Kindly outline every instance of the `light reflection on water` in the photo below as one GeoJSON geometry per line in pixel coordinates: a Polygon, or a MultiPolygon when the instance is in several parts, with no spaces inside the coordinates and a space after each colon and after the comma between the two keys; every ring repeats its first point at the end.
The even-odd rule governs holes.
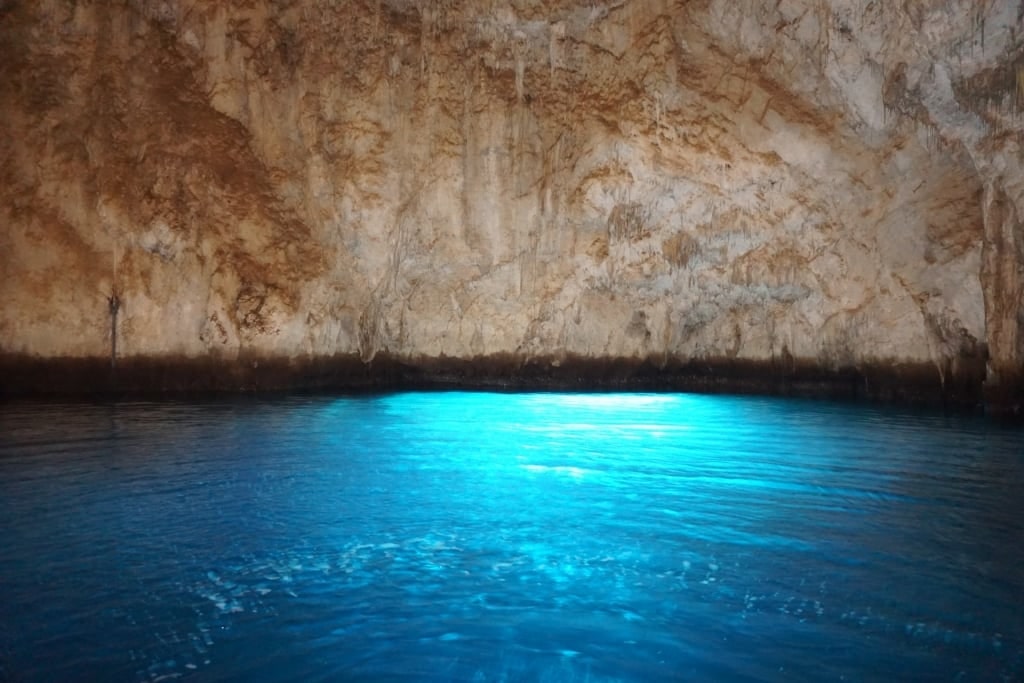
{"type": "Polygon", "coordinates": [[[0,679],[23,680],[439,680],[493,681],[1018,680],[1024,676],[1024,451],[1021,430],[1000,429],[980,420],[806,401],[669,394],[523,394],[410,393],[364,397],[91,405],[0,405],[0,587],[0,679]]]}

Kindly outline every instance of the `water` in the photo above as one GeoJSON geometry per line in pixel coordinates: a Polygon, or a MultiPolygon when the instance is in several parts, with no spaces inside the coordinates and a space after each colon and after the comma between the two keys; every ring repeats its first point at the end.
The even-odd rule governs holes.
{"type": "Polygon", "coordinates": [[[791,400],[684,395],[410,393],[367,397],[92,405],[6,404],[0,412],[0,680],[483,681],[1010,681],[1024,678],[1024,433],[974,419],[791,400]]]}

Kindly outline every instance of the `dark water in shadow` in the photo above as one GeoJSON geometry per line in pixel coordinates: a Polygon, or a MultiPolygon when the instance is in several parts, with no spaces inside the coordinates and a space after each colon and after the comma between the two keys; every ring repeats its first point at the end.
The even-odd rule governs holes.
{"type": "Polygon", "coordinates": [[[262,402],[129,403],[102,405],[7,404],[0,407],[0,676],[6,680],[484,681],[1007,681],[1024,679],[1024,433],[978,420],[804,401],[713,396],[428,393],[349,398],[296,398],[262,402]]]}

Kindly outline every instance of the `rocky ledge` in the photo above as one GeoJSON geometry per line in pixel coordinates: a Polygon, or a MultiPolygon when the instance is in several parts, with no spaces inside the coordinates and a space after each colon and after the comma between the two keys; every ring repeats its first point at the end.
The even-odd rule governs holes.
{"type": "Polygon", "coordinates": [[[7,354],[0,358],[0,396],[11,398],[25,397],[98,398],[125,397],[175,397],[208,394],[261,393],[290,391],[349,392],[404,390],[465,389],[469,390],[668,391],[752,394],[879,401],[1014,418],[1024,417],[1024,382],[1001,386],[1002,392],[986,391],[984,362],[965,363],[940,373],[934,365],[908,364],[826,368],[784,357],[765,361],[726,359],[598,359],[569,356],[520,358],[504,355],[468,359],[450,358],[400,358],[380,354],[369,363],[354,355],[306,359],[253,357],[234,359],[168,357],[122,359],[113,367],[108,359],[39,359],[7,354]]]}

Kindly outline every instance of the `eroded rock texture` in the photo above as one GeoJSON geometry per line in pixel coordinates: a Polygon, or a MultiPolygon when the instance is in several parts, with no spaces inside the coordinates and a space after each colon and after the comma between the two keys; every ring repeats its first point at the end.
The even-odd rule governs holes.
{"type": "Polygon", "coordinates": [[[0,3],[0,202],[2,290],[0,350],[40,357],[104,357],[111,353],[111,296],[118,296],[117,353],[123,356],[314,358],[351,355],[408,358],[639,358],[656,364],[689,359],[784,360],[829,368],[915,364],[932,368],[941,380],[987,364],[988,390],[1012,393],[1024,372],[1024,183],[1021,143],[1024,126],[1024,3],[1013,0],[629,0],[614,2],[514,0],[123,1],[9,0],[0,3]]]}

